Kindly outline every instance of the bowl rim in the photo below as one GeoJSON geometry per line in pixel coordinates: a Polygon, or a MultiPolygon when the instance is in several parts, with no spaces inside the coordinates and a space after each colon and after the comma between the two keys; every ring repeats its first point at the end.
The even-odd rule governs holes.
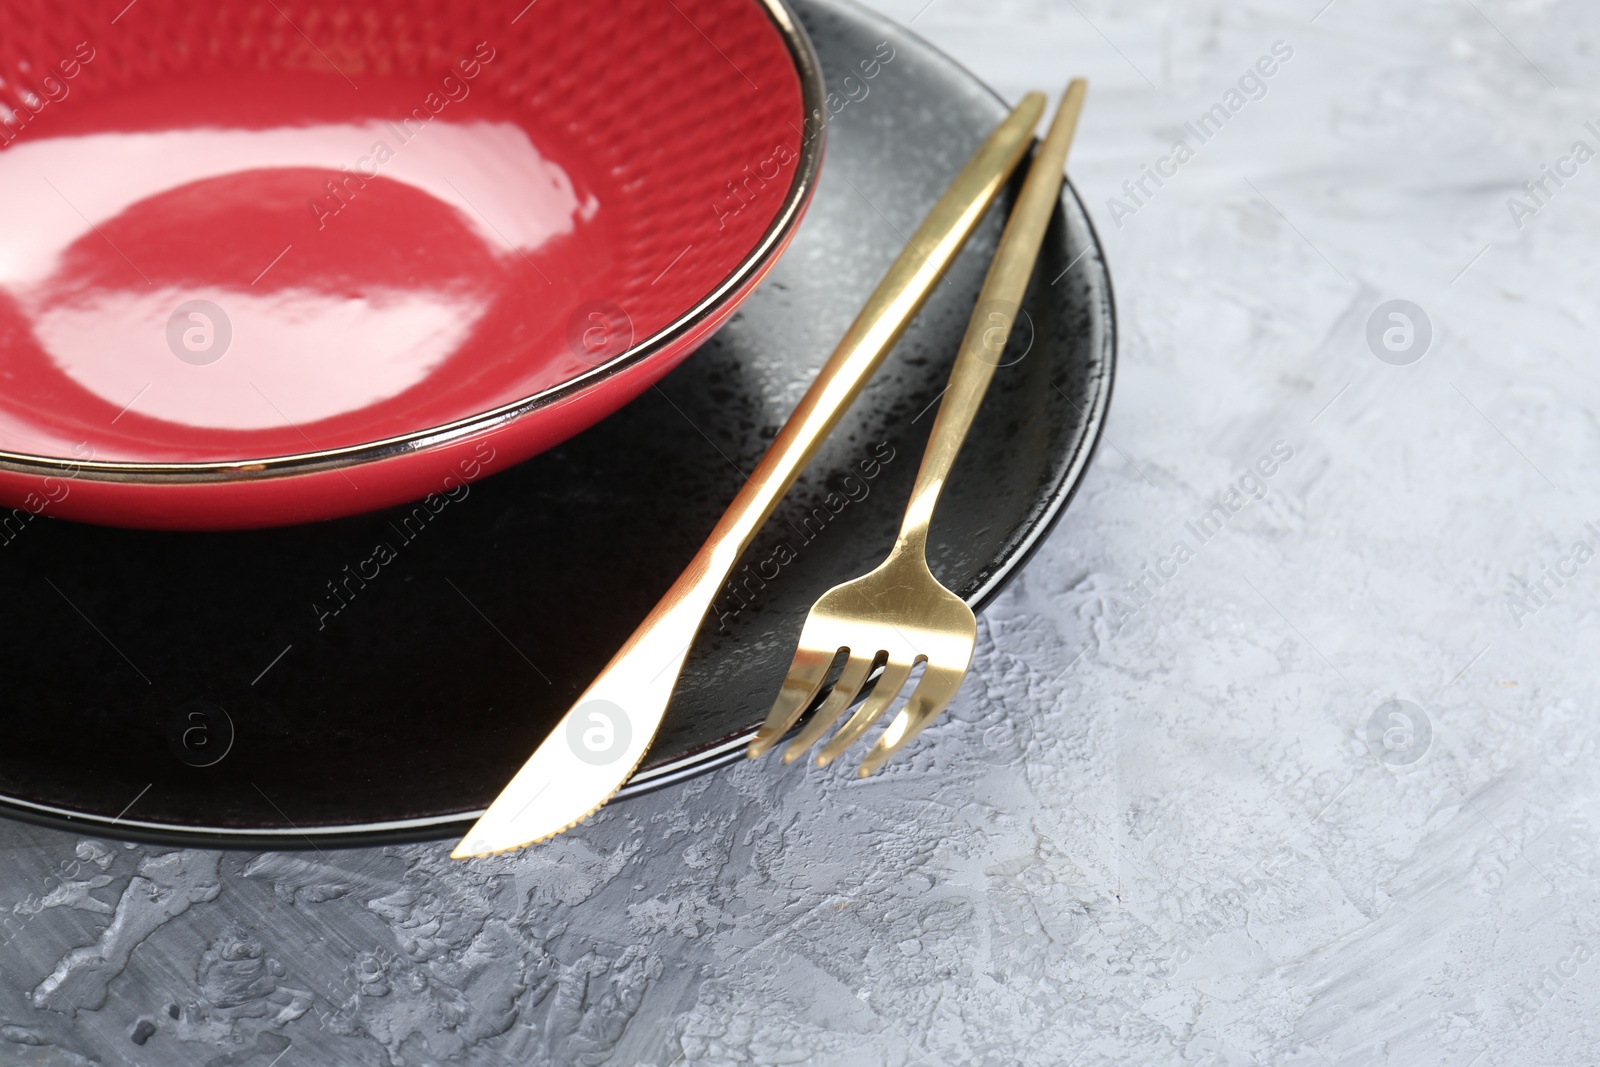
{"type": "Polygon", "coordinates": [[[273,456],[212,461],[156,462],[81,459],[0,449],[0,472],[52,476],[126,484],[181,484],[242,482],[347,469],[468,440],[565,401],[672,348],[722,310],[743,289],[750,288],[791,238],[816,187],[823,155],[829,114],[820,60],[806,32],[784,0],[753,0],[766,14],[784,42],[800,82],[802,107],[809,120],[800,131],[798,158],[793,179],[771,224],[740,263],[698,302],[672,322],[609,361],[534,394],[450,422],[379,439],[325,449],[273,456]]]}

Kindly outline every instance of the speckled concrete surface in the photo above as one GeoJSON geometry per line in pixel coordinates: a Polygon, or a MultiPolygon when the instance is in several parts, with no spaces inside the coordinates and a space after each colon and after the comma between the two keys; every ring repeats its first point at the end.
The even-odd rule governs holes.
{"type": "Polygon", "coordinates": [[[1029,569],[985,617],[975,670],[951,713],[880,779],[748,764],[617,806],[544,849],[482,863],[451,865],[444,845],[257,855],[135,847],[0,823],[0,1065],[20,1064],[928,1064],[1584,1064],[1600,1049],[1596,611],[1600,582],[1600,377],[1595,370],[1600,108],[1593,104],[1600,11],[1572,0],[1333,0],[1236,4],[1032,0],[885,0],[883,5],[1010,95],[1082,72],[1094,82],[1072,169],[1107,243],[1122,312],[1122,364],[1108,437],[1076,503],[1029,569]]]}

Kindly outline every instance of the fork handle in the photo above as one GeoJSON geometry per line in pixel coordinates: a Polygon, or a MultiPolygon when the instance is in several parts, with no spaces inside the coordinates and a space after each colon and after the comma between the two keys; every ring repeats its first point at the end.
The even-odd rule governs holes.
{"type": "Polygon", "coordinates": [[[1043,240],[1056,207],[1064,179],[1064,167],[1086,93],[1086,81],[1077,78],[1069,84],[1053,123],[1031,166],[981,290],[935,420],[899,536],[897,551],[908,549],[925,552],[929,525],[942,488],[968,433],[1003,354],[1031,278],[1043,240]]]}

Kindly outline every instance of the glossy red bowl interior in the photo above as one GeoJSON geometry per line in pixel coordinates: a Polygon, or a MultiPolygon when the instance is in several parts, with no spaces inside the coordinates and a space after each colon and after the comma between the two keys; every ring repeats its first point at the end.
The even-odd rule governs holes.
{"type": "Polygon", "coordinates": [[[527,4],[233,2],[0,3],[0,503],[25,512],[116,525],[200,530],[283,524],[357,513],[441,493],[548,448],[618,408],[671,369],[727,317],[783,249],[812,190],[820,157],[820,76],[807,41],[776,0],[540,0],[527,4]]]}

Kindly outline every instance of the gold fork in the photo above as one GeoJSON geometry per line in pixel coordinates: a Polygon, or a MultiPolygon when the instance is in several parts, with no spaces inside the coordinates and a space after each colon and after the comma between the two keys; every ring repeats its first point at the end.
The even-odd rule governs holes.
{"type": "Polygon", "coordinates": [[[1065,162],[1086,92],[1084,79],[1071,81],[1049,132],[1035,158],[998,247],[961,346],[928,443],[897,542],[886,561],[867,575],[828,590],[814,605],[803,628],[794,660],[769,716],[747,749],[752,759],[774,746],[817,696],[838,654],[847,653],[846,662],[829,696],[782,755],[787,764],[811,747],[854,701],[876,667],[883,672],[863,705],[815,758],[824,767],[872,726],[896,699],[918,662],[927,664],[917,688],[860,765],[860,777],[872,774],[947,708],[968,673],[976,642],[976,618],[966,603],[934,578],[925,558],[928,531],[937,500],[1004,351],[1061,190],[1065,162]]]}

